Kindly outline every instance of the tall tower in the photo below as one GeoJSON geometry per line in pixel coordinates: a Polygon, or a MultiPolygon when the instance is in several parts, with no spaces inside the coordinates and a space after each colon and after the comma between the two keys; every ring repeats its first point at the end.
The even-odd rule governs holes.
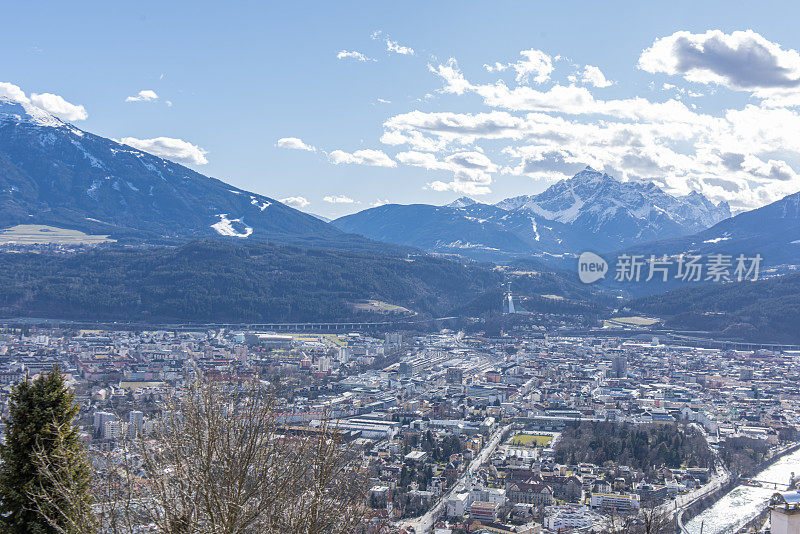
{"type": "Polygon", "coordinates": [[[507,286],[507,289],[504,295],[503,310],[504,314],[515,314],[515,309],[513,300],[513,296],[511,290],[511,283],[509,282],[507,286]]]}

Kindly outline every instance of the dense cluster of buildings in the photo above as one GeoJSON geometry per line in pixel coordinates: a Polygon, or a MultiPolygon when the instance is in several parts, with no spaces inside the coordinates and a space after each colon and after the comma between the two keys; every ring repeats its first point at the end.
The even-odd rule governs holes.
{"type": "Polygon", "coordinates": [[[636,514],[639,510],[702,489],[725,470],[720,461],[712,465],[655,466],[648,472],[612,461],[597,465],[556,455],[564,429],[583,422],[611,421],[630,426],[676,425],[699,430],[715,452],[729,439],[745,438],[771,449],[797,439],[800,426],[800,353],[761,351],[731,351],[662,345],[657,339],[635,340],[607,337],[553,337],[536,330],[493,338],[448,331],[433,333],[281,333],[216,330],[178,331],[124,331],[5,327],[0,334],[0,409],[5,416],[11,386],[57,365],[64,371],[81,407],[80,426],[91,448],[111,452],[119,441],[154,434],[167,399],[176,397],[199,372],[213,380],[280,382],[279,416],[287,431],[318,426],[324,418],[336,418],[339,430],[363,450],[363,463],[371,477],[367,504],[377,522],[420,532],[430,529],[443,533],[484,528],[494,532],[556,532],[600,528],[614,514],[636,514]]]}

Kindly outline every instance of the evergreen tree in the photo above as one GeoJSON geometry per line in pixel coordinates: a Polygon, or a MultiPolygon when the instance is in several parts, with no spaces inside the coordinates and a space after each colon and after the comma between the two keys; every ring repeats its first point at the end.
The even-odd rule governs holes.
{"type": "Polygon", "coordinates": [[[14,388],[9,399],[10,416],[7,420],[6,443],[0,446],[0,531],[12,534],[47,534],[61,532],[76,533],[80,530],[77,525],[87,526],[87,518],[91,515],[89,496],[90,472],[74,421],[79,412],[73,394],[65,385],[63,375],[57,367],[34,380],[27,378],[14,388]]]}

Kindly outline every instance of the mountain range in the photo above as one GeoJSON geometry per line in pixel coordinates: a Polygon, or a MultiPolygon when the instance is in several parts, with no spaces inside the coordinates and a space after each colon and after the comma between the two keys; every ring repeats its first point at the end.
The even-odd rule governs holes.
{"type": "Polygon", "coordinates": [[[240,189],[177,164],[112,140],[81,130],[30,104],[0,98],[0,228],[18,225],[36,224],[78,230],[91,234],[107,234],[118,241],[130,243],[166,243],[201,238],[224,238],[236,240],[273,241],[367,249],[376,244],[359,236],[348,235],[318,218],[290,207],[272,198],[240,189]]]}
{"type": "Polygon", "coordinates": [[[0,98],[0,228],[36,224],[106,235],[124,243],[167,243],[212,238],[240,241],[267,241],[386,252],[409,251],[396,245],[496,261],[536,256],[551,260],[568,259],[584,250],[608,252],[622,249],[672,254],[688,251],[746,253],[764,250],[771,264],[796,263],[800,247],[800,193],[732,218],[727,203],[714,204],[696,191],[680,198],[668,194],[651,182],[622,182],[588,167],[571,178],[556,183],[540,194],[512,197],[490,205],[464,197],[446,206],[388,204],[327,222],[260,194],[252,193],[129,146],[76,128],[31,104],[0,98]]]}
{"type": "Polygon", "coordinates": [[[744,212],[720,222],[695,234],[632,247],[625,251],[630,254],[659,255],[698,254],[702,255],[721,254],[736,256],[740,254],[750,257],[761,254],[764,265],[791,271],[793,266],[800,266],[800,192],[787,196],[777,201],[751,211],[744,212]]]}
{"type": "Polygon", "coordinates": [[[730,216],[730,209],[726,202],[715,204],[696,191],[682,197],[671,196],[651,182],[622,182],[588,167],[571,178],[555,183],[540,194],[509,198],[494,204],[484,204],[463,197],[445,206],[388,204],[336,219],[333,224],[344,231],[363,235],[372,239],[417,247],[433,252],[456,253],[468,256],[499,260],[523,256],[558,256],[578,253],[584,250],[611,251],[655,240],[685,236],[701,231],[730,216]]]}
{"type": "Polygon", "coordinates": [[[176,247],[112,247],[61,254],[0,254],[6,276],[0,286],[0,316],[31,316],[122,320],[134,309],[137,320],[317,320],[364,314],[353,309],[353,302],[374,299],[399,304],[427,316],[450,313],[473,315],[497,311],[505,283],[512,280],[530,310],[593,316],[619,302],[609,295],[640,296],[629,303],[634,310],[667,316],[668,323],[680,328],[696,326],[757,338],[760,333],[783,339],[797,339],[797,274],[748,283],[674,289],[679,283],[641,285],[625,290],[608,279],[591,286],[580,284],[574,274],[575,254],[587,250],[601,252],[610,262],[613,255],[761,254],[767,276],[794,271],[800,264],[800,192],[732,218],[727,203],[715,204],[697,192],[681,197],[669,195],[653,183],[620,181],[588,167],[571,178],[556,183],[538,195],[516,196],[491,205],[463,197],[445,206],[391,204],[369,209],[331,222],[110,139],[85,132],[32,105],[0,98],[0,228],[40,225],[110,236],[122,244],[182,245],[176,247]],[[504,267],[426,257],[418,249],[507,263],[504,267]],[[298,245],[286,248],[264,242],[298,245]]]}

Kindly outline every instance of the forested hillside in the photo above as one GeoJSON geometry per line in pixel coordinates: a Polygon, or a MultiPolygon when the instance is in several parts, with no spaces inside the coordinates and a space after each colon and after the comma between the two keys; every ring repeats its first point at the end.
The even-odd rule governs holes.
{"type": "Polygon", "coordinates": [[[256,243],[245,244],[204,241],[171,248],[93,250],[71,254],[0,253],[0,317],[34,317],[87,320],[225,322],[311,321],[375,318],[356,313],[350,304],[355,300],[374,299],[406,307],[423,315],[444,314],[500,284],[503,276],[492,270],[443,259],[421,256],[406,258],[256,243]]]}
{"type": "Polygon", "coordinates": [[[630,301],[629,306],[634,310],[665,318],[667,326],[686,329],[716,331],[733,338],[778,342],[800,343],[800,273],[752,282],[731,283],[720,285],[684,288],[662,294],[645,297],[630,301]]]}

